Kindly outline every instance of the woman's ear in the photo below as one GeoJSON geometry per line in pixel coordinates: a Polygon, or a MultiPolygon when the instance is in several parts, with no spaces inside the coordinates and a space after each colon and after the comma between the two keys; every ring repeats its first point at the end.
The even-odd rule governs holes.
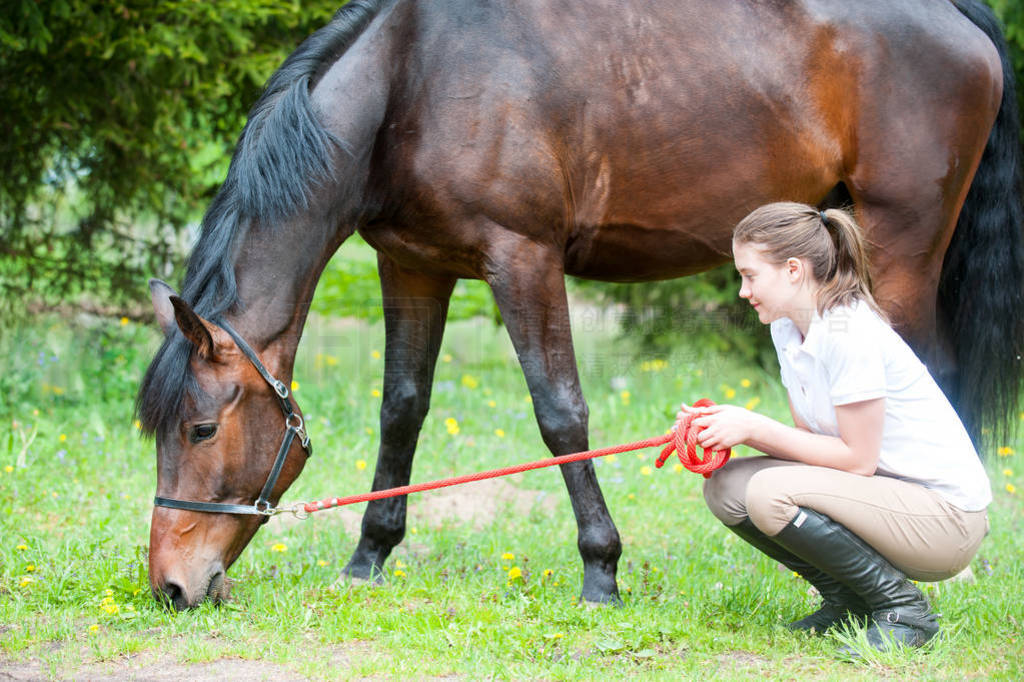
{"type": "Polygon", "coordinates": [[[798,283],[803,276],[804,272],[803,263],[798,258],[792,257],[787,259],[785,266],[787,275],[791,283],[798,283]]]}

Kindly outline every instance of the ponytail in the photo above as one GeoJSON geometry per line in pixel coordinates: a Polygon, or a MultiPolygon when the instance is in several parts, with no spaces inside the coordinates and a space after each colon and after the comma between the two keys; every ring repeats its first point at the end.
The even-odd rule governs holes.
{"type": "Polygon", "coordinates": [[[884,320],[889,321],[872,296],[866,241],[860,228],[851,214],[838,208],[820,211],[808,205],[792,202],[779,202],[760,207],[743,219],[734,230],[733,241],[758,247],[765,259],[777,265],[785,263],[788,258],[797,258],[806,262],[819,287],[816,293],[817,310],[820,315],[837,306],[851,305],[862,299],[884,320]]]}

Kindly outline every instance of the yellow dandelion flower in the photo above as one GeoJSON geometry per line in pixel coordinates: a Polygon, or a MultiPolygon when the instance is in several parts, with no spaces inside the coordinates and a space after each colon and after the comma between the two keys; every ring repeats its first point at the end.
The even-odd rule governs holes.
{"type": "Polygon", "coordinates": [[[407,575],[405,571],[398,569],[396,569],[393,573],[393,575],[400,578],[404,578],[407,575]]]}
{"type": "Polygon", "coordinates": [[[647,455],[641,452],[637,452],[639,453],[636,453],[636,458],[639,460],[645,460],[647,457],[647,455]]]}
{"type": "Polygon", "coordinates": [[[88,628],[90,632],[94,633],[98,631],[100,625],[96,624],[91,624],[88,628]]]}
{"type": "Polygon", "coordinates": [[[18,544],[15,549],[21,551],[27,550],[28,549],[27,545],[23,544],[18,544]]]}
{"type": "Polygon", "coordinates": [[[356,468],[360,471],[365,470],[367,466],[367,462],[363,459],[358,459],[355,463],[356,468]]]}
{"type": "Polygon", "coordinates": [[[410,533],[413,534],[417,534],[418,532],[418,528],[414,526],[410,528],[410,533]]]}
{"type": "Polygon", "coordinates": [[[381,358],[381,354],[379,350],[373,349],[370,354],[372,358],[376,360],[381,358]]]}
{"type": "Polygon", "coordinates": [[[61,443],[66,442],[67,438],[67,434],[61,433],[58,438],[58,439],[61,443]]]}
{"type": "Polygon", "coordinates": [[[372,436],[374,433],[373,429],[370,427],[364,427],[364,430],[367,434],[372,436]]]}
{"type": "Polygon", "coordinates": [[[518,566],[514,566],[509,569],[507,574],[509,582],[511,581],[522,578],[522,571],[518,566]]]}
{"type": "Polygon", "coordinates": [[[549,577],[553,575],[553,570],[549,568],[543,571],[543,576],[545,577],[549,577]]]}
{"type": "Polygon", "coordinates": [[[627,499],[631,500],[635,500],[636,498],[635,494],[634,493],[630,493],[627,495],[627,499]]]}
{"type": "Polygon", "coordinates": [[[375,388],[371,390],[371,395],[372,397],[377,398],[381,397],[381,391],[375,388]]]}
{"type": "Polygon", "coordinates": [[[621,401],[623,405],[630,405],[631,393],[627,390],[622,390],[619,395],[621,401]]]}
{"type": "Polygon", "coordinates": [[[652,472],[652,470],[650,466],[649,466],[644,465],[641,469],[641,475],[646,476],[650,476],[652,472]]]}
{"type": "Polygon", "coordinates": [[[113,603],[102,605],[102,610],[111,615],[115,615],[115,614],[119,613],[120,609],[118,605],[113,603]]]}
{"type": "Polygon", "coordinates": [[[120,320],[120,326],[124,326],[128,325],[130,321],[129,318],[125,317],[121,317],[120,320]]]}
{"type": "Polygon", "coordinates": [[[35,579],[31,576],[26,575],[21,578],[19,582],[19,587],[25,587],[35,582],[35,579]]]}
{"type": "Polygon", "coordinates": [[[1005,468],[1002,472],[1004,476],[1012,476],[1013,474],[1013,470],[1009,468],[1005,468]]]}
{"type": "Polygon", "coordinates": [[[34,572],[36,569],[35,565],[31,564],[27,564],[29,565],[26,565],[25,570],[27,572],[34,572]]]}
{"type": "Polygon", "coordinates": [[[5,465],[4,469],[6,473],[11,473],[14,471],[14,467],[11,465],[5,465]]]}
{"type": "Polygon", "coordinates": [[[451,363],[453,358],[452,359],[452,355],[445,353],[442,357],[442,362],[447,363],[451,363]]]}
{"type": "Polygon", "coordinates": [[[761,401],[760,397],[756,396],[746,402],[745,407],[748,410],[754,410],[758,406],[761,401]]]}
{"type": "Polygon", "coordinates": [[[511,561],[515,559],[515,555],[512,553],[506,552],[501,555],[501,559],[504,561],[511,561]]]}
{"type": "Polygon", "coordinates": [[[460,430],[459,424],[455,418],[450,417],[445,420],[445,425],[447,430],[449,434],[453,435],[457,435],[460,430]]]}
{"type": "Polygon", "coordinates": [[[617,461],[617,456],[614,454],[609,454],[611,455],[607,455],[604,459],[609,463],[613,463],[617,461]]]}
{"type": "Polygon", "coordinates": [[[322,559],[317,561],[317,565],[320,567],[324,567],[327,566],[328,562],[322,559]]]}
{"type": "Polygon", "coordinates": [[[276,543],[270,547],[270,551],[278,553],[283,553],[287,551],[286,545],[282,543],[276,543]]]}
{"type": "Polygon", "coordinates": [[[488,407],[492,408],[496,408],[497,404],[495,400],[489,400],[487,403],[488,407]]]}
{"type": "Polygon", "coordinates": [[[726,399],[730,400],[734,398],[736,394],[735,388],[728,387],[723,390],[723,393],[726,399]]]}
{"type": "Polygon", "coordinates": [[[740,382],[741,387],[745,388],[749,388],[751,385],[751,381],[747,378],[742,378],[740,382]]]}
{"type": "Polygon", "coordinates": [[[532,396],[528,394],[524,398],[524,402],[531,404],[532,404],[533,400],[532,401],[532,396]]]}
{"type": "Polygon", "coordinates": [[[1003,446],[998,448],[997,453],[1000,456],[1009,456],[1014,454],[1013,448],[1007,446],[1003,446]]]}
{"type": "Polygon", "coordinates": [[[461,384],[465,387],[471,390],[476,389],[479,385],[478,380],[474,377],[465,373],[461,378],[461,384]]]}
{"type": "Polygon", "coordinates": [[[500,438],[504,438],[506,434],[503,429],[498,428],[494,430],[494,434],[498,437],[500,438]]]}
{"type": "Polygon", "coordinates": [[[400,560],[396,560],[396,568],[403,569],[407,567],[407,566],[404,562],[400,560]]]}
{"type": "Polygon", "coordinates": [[[326,355],[324,358],[326,365],[330,367],[336,366],[338,363],[338,358],[334,356],[330,355],[326,355]]]}
{"type": "Polygon", "coordinates": [[[291,390],[293,393],[298,391],[300,386],[298,381],[294,380],[292,380],[291,385],[291,390]]]}
{"type": "Polygon", "coordinates": [[[676,462],[673,467],[673,471],[676,473],[681,473],[684,469],[683,465],[681,463],[677,462],[676,462]]]}
{"type": "Polygon", "coordinates": [[[112,589],[108,588],[104,590],[104,595],[108,596],[106,597],[111,597],[114,593],[112,589]]]}
{"type": "Polygon", "coordinates": [[[1007,483],[1005,487],[1006,491],[1010,494],[1015,494],[1016,490],[1015,486],[1011,483],[1007,483]]]}
{"type": "Polygon", "coordinates": [[[133,422],[134,427],[138,430],[142,429],[141,428],[141,421],[137,419],[133,422]]]}

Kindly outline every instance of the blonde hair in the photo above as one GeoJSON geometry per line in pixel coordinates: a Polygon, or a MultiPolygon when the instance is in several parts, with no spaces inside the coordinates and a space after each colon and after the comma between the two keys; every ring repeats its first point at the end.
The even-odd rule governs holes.
{"type": "Polygon", "coordinates": [[[819,286],[815,296],[819,315],[837,306],[850,305],[861,299],[886,321],[887,317],[872,296],[867,253],[867,242],[853,216],[844,210],[832,209],[821,211],[809,205],[793,202],[778,202],[762,206],[749,214],[734,228],[733,241],[756,247],[767,261],[775,265],[782,265],[788,258],[798,258],[809,264],[811,273],[819,286]]]}

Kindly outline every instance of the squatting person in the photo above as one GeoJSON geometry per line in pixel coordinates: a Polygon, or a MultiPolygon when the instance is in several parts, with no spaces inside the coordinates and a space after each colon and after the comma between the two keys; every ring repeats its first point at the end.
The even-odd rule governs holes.
{"type": "Polygon", "coordinates": [[[742,281],[739,295],[750,302],[762,323],[770,325],[795,428],[733,405],[681,409],[699,413],[693,424],[707,428],[697,436],[701,447],[719,449],[745,444],[767,455],[733,459],[706,481],[703,494],[712,513],[746,542],[796,572],[817,588],[824,601],[819,610],[789,625],[792,629],[822,632],[847,620],[870,618],[866,635],[872,647],[921,646],[935,635],[939,625],[925,597],[909,579],[934,582],[953,576],[967,566],[988,531],[986,509],[992,498],[987,474],[960,419],[921,361],[890,326],[871,294],[864,237],[854,219],[846,212],[786,202],[766,205],[749,214],[734,230],[733,253],[742,281]]]}

